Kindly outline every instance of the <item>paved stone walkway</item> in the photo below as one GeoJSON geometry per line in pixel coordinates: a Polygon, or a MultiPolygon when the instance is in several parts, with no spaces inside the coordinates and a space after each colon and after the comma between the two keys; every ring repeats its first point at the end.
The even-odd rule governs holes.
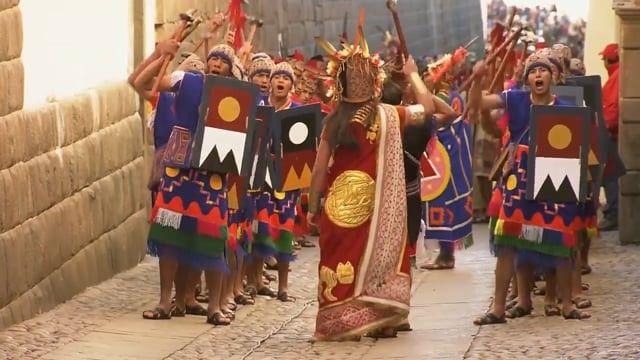
{"type": "MultiPolygon", "coordinates": [[[[190,317],[168,321],[146,321],[141,319],[141,311],[154,306],[158,292],[157,262],[149,258],[135,268],[88,290],[54,309],[33,319],[0,332],[0,359],[293,359],[524,359],[533,357],[543,359],[640,359],[640,318],[637,313],[638,287],[624,285],[634,283],[640,274],[640,247],[617,247],[614,233],[609,234],[596,244],[592,263],[595,273],[587,277],[593,288],[588,295],[595,302],[592,321],[575,322],[543,318],[538,310],[532,318],[520,319],[503,326],[476,327],[470,322],[489,307],[492,292],[494,261],[487,249],[487,232],[485,227],[476,227],[475,232],[476,246],[459,254],[457,268],[452,271],[430,272],[416,271],[411,317],[413,332],[401,334],[397,339],[378,340],[364,339],[358,343],[309,343],[314,328],[315,312],[317,249],[304,249],[293,266],[290,290],[299,301],[287,304],[260,298],[255,306],[241,307],[232,326],[214,328],[204,323],[204,318],[190,317]]],[[[536,309],[542,309],[541,299],[536,299],[536,309]]]]}

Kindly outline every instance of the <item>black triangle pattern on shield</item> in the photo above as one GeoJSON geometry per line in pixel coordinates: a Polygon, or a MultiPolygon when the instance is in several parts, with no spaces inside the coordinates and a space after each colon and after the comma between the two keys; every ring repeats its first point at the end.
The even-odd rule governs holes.
{"type": "Polygon", "coordinates": [[[578,202],[578,198],[575,191],[572,186],[567,176],[566,175],[557,190],[556,189],[550,176],[547,176],[544,181],[536,197],[536,201],[550,201],[550,199],[554,199],[554,202],[578,202]]]}

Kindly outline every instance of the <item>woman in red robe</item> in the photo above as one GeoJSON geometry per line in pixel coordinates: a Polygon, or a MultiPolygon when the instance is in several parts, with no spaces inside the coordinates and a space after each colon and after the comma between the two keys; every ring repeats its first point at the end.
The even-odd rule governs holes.
{"type": "Polygon", "coordinates": [[[318,297],[320,303],[316,321],[315,341],[354,340],[365,334],[377,337],[395,336],[395,328],[408,316],[411,285],[409,258],[406,249],[406,203],[401,130],[406,123],[420,123],[431,116],[435,109],[432,97],[420,79],[414,60],[409,59],[403,69],[414,90],[418,105],[399,107],[379,103],[384,75],[379,55],[371,55],[360,31],[355,44],[338,51],[324,40],[319,44],[329,52],[331,60],[326,71],[334,81],[332,88],[337,107],[326,119],[314,168],[309,196],[309,222],[320,226],[320,255],[318,297]],[[320,192],[326,194],[322,214],[318,217],[320,192]]]}

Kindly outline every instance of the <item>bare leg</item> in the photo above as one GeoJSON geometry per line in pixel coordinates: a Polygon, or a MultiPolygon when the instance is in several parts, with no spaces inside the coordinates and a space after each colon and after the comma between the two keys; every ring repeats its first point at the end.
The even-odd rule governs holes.
{"type": "Polygon", "coordinates": [[[495,274],[495,289],[493,306],[490,312],[498,317],[504,316],[506,303],[506,300],[509,284],[514,274],[514,262],[515,256],[513,251],[504,249],[497,259],[495,274]]]}
{"type": "Polygon", "coordinates": [[[208,312],[208,316],[211,316],[215,313],[221,311],[220,304],[220,297],[222,290],[222,284],[224,275],[222,271],[218,270],[209,270],[205,272],[206,282],[208,290],[209,295],[208,312]]]}
{"type": "Polygon", "coordinates": [[[591,243],[591,239],[587,236],[584,241],[580,250],[581,268],[582,266],[590,268],[589,261],[589,252],[591,243]]]}
{"type": "Polygon", "coordinates": [[[555,305],[557,300],[557,288],[556,273],[552,271],[547,271],[544,276],[545,282],[545,298],[544,303],[547,305],[555,305]]]}
{"type": "Polygon", "coordinates": [[[574,268],[569,260],[560,260],[556,268],[559,295],[562,299],[562,312],[565,317],[569,317],[575,319],[582,319],[590,317],[589,313],[578,312],[572,300],[571,295],[573,272],[574,268]]]}
{"type": "Polygon", "coordinates": [[[237,271],[235,275],[233,293],[234,297],[237,296],[242,295],[244,294],[243,277],[243,271],[245,267],[245,263],[243,258],[237,258],[237,271]]]}
{"type": "Polygon", "coordinates": [[[289,261],[280,259],[278,261],[278,299],[282,301],[288,301],[291,299],[288,295],[288,285],[289,265],[289,261]]]}
{"type": "MultiPolygon", "coordinates": [[[[174,280],[175,279],[178,266],[178,263],[176,259],[170,256],[160,256],[159,261],[160,285],[160,300],[157,306],[157,308],[169,315],[171,306],[171,298],[174,280]]],[[[145,311],[142,317],[153,320],[155,311],[145,311]]]]}
{"type": "Polygon", "coordinates": [[[517,269],[516,274],[517,281],[518,287],[518,306],[523,309],[527,310],[532,308],[531,296],[531,292],[533,281],[533,267],[530,265],[524,265],[517,269]]]}
{"type": "Polygon", "coordinates": [[[187,273],[187,286],[185,294],[184,303],[190,307],[200,306],[199,305],[195,297],[195,290],[198,284],[200,283],[202,271],[198,270],[194,270],[190,269],[187,273]]]}
{"type": "Polygon", "coordinates": [[[185,309],[185,303],[186,295],[188,284],[188,278],[189,268],[183,265],[178,264],[174,281],[175,285],[175,306],[180,309],[185,309]]]}

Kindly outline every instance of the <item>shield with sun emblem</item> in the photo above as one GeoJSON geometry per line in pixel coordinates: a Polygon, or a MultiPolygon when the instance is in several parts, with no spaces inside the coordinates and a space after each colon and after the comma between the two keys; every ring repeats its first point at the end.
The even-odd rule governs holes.
{"type": "Polygon", "coordinates": [[[192,167],[209,171],[239,175],[246,177],[250,176],[254,158],[251,154],[252,146],[252,139],[247,135],[255,132],[257,104],[260,89],[254,84],[230,78],[208,75],[206,79],[200,109],[200,115],[192,151],[192,167]]]}
{"type": "Polygon", "coordinates": [[[588,164],[588,155],[590,151],[590,133],[591,117],[590,109],[585,107],[571,107],[534,105],[531,109],[531,118],[529,151],[527,167],[527,199],[539,201],[550,201],[556,203],[585,201],[587,196],[588,164]]]}
{"type": "Polygon", "coordinates": [[[277,112],[275,121],[279,124],[280,136],[280,140],[282,148],[282,182],[281,191],[288,191],[302,189],[310,186],[311,180],[311,171],[313,167],[320,138],[322,122],[322,114],[320,104],[310,104],[277,112]]]}

